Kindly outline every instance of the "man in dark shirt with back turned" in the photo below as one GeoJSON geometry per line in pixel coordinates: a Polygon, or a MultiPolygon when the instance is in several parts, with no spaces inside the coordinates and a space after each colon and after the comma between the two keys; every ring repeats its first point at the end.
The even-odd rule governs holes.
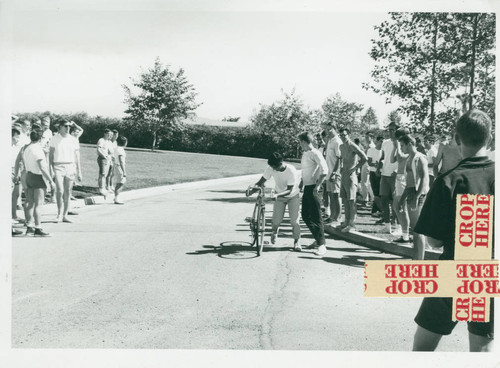
{"type": "MultiPolygon", "coordinates": [[[[443,247],[443,253],[439,260],[454,260],[456,197],[462,194],[471,194],[494,195],[494,162],[488,159],[486,155],[486,148],[491,138],[491,120],[483,111],[473,109],[467,112],[457,121],[455,134],[455,138],[459,146],[463,159],[457,166],[436,178],[425,202],[420,215],[419,220],[414,230],[417,233],[427,236],[428,242],[432,247],[443,247]]],[[[434,351],[443,335],[450,335],[457,322],[452,322],[452,298],[424,298],[415,320],[418,325],[414,338],[413,351],[434,351]]],[[[491,299],[490,322],[468,322],[470,351],[490,351],[493,347],[493,318],[494,314],[493,299],[491,299]]]]}

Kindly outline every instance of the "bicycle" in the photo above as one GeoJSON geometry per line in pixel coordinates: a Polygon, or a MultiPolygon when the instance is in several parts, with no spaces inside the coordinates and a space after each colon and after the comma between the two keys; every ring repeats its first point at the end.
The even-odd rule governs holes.
{"type": "Polygon", "coordinates": [[[274,190],[271,191],[270,197],[266,197],[264,188],[259,186],[249,186],[245,193],[247,197],[251,195],[253,190],[257,190],[258,194],[254,208],[252,217],[246,219],[249,223],[251,231],[252,240],[251,245],[256,247],[257,254],[259,257],[263,250],[265,229],[265,199],[274,197],[274,190]]]}

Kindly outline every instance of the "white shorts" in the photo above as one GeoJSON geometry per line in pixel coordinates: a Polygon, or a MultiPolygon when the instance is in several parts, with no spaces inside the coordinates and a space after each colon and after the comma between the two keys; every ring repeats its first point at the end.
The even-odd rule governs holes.
{"type": "Polygon", "coordinates": [[[395,196],[399,197],[402,196],[403,193],[406,186],[406,175],[404,174],[398,174],[396,175],[395,188],[395,196]]]}
{"type": "Polygon", "coordinates": [[[116,183],[126,184],[126,177],[123,176],[123,172],[120,165],[115,164],[114,167],[114,176],[113,181],[116,183]]]}

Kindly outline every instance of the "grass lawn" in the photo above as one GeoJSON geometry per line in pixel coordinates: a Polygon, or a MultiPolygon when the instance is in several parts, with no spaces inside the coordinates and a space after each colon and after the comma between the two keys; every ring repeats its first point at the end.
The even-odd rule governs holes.
{"type": "MultiPolygon", "coordinates": [[[[267,160],[263,159],[178,152],[140,150],[132,148],[126,150],[127,182],[123,190],[128,190],[186,182],[259,173],[263,172],[267,165],[267,160]]],[[[83,181],[75,185],[74,192],[75,197],[84,197],[98,194],[97,180],[98,176],[97,154],[95,145],[81,144],[81,158],[83,181]]]]}

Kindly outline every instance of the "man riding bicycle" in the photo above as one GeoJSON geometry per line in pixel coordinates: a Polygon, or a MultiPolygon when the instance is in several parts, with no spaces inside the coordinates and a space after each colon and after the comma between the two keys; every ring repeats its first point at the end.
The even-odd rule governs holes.
{"type": "MultiPolygon", "coordinates": [[[[283,220],[285,209],[288,204],[288,207],[294,241],[294,250],[301,251],[300,240],[299,207],[300,207],[299,186],[299,182],[296,170],[294,166],[284,163],[283,158],[279,153],[275,152],[268,159],[268,166],[259,180],[255,185],[262,187],[266,181],[273,177],[275,182],[275,190],[273,210],[272,225],[271,243],[275,244],[279,226],[283,220]]],[[[258,189],[251,189],[248,195],[254,193],[258,189]]]]}

